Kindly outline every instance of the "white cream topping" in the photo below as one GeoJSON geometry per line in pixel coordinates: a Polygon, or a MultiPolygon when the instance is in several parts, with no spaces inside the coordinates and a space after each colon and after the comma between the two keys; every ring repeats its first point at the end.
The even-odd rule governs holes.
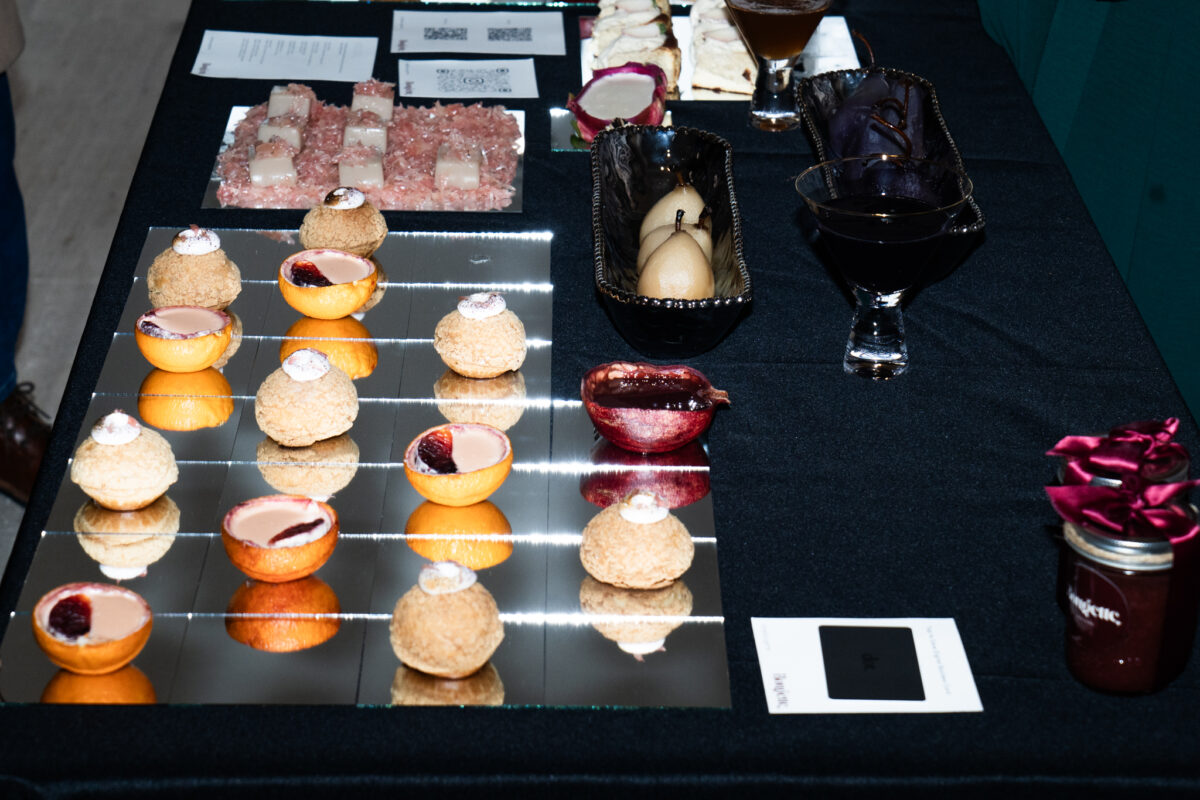
{"type": "Polygon", "coordinates": [[[634,655],[644,655],[654,653],[664,648],[665,642],[665,638],[647,642],[617,642],[619,649],[626,653],[634,655]]]}
{"type": "Polygon", "coordinates": [[[99,444],[116,446],[128,443],[137,438],[141,431],[141,427],[137,420],[121,411],[117,410],[100,419],[93,427],[91,433],[91,438],[99,444]]]}
{"type": "Polygon", "coordinates": [[[628,494],[618,507],[618,512],[623,519],[636,524],[651,524],[664,519],[669,515],[669,509],[665,506],[661,505],[656,494],[645,490],[638,490],[628,494]]]}
{"type": "Polygon", "coordinates": [[[177,253],[183,255],[202,255],[213,252],[219,249],[221,245],[219,236],[213,231],[193,225],[191,228],[180,231],[173,240],[172,249],[177,253]]]}
{"type": "Polygon", "coordinates": [[[323,203],[326,207],[338,210],[351,210],[361,207],[365,201],[365,195],[358,189],[351,187],[338,187],[330,192],[324,199],[323,203]]]}
{"type": "Polygon", "coordinates": [[[98,566],[100,570],[106,577],[116,581],[129,580],[145,576],[147,574],[147,570],[145,566],[117,566],[102,564],[98,566]]]}
{"type": "Polygon", "coordinates": [[[443,561],[426,564],[419,573],[418,584],[422,591],[430,595],[443,594],[450,594],[465,590],[475,583],[477,579],[475,572],[469,568],[454,561],[443,561]]]}
{"type": "Polygon", "coordinates": [[[469,319],[482,319],[500,314],[506,309],[506,302],[501,294],[494,292],[481,292],[469,295],[461,299],[457,306],[458,312],[469,319]]]}
{"type": "Polygon", "coordinates": [[[294,352],[282,362],[282,368],[286,374],[294,380],[301,382],[315,381],[330,372],[331,365],[327,356],[321,351],[311,348],[304,348],[294,352]]]}

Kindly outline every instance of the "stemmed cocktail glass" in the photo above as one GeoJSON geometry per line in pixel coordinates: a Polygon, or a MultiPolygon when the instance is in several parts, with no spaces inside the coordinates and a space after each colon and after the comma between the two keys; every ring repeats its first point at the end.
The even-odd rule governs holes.
{"type": "Polygon", "coordinates": [[[875,379],[886,379],[902,374],[909,364],[901,310],[902,293],[916,285],[970,196],[973,184],[961,170],[947,163],[899,156],[874,155],[836,159],[813,166],[798,176],[794,185],[814,219],[834,265],[855,291],[856,310],[844,357],[845,372],[875,379]]]}
{"type": "Polygon", "coordinates": [[[833,0],[726,0],[726,5],[744,40],[758,62],[758,72],[750,110],[751,124],[763,130],[780,131],[799,125],[800,118],[791,74],[801,54],[833,0]]]}

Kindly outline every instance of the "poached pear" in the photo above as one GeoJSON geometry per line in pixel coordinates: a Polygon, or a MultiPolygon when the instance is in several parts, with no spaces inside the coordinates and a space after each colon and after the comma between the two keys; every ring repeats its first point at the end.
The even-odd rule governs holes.
{"type": "MultiPolygon", "coordinates": [[[[711,263],[712,255],[712,238],[709,224],[710,210],[706,207],[701,213],[699,221],[694,224],[684,222],[680,228],[693,238],[700,246],[705,255],[705,259],[711,263]]],[[[675,226],[672,224],[659,227],[650,232],[642,241],[639,247],[637,262],[637,271],[640,276],[646,263],[655,250],[669,238],[675,231],[675,226]]]]}
{"type": "Polygon", "coordinates": [[[706,204],[697,190],[685,181],[682,174],[676,173],[677,186],[657,201],[651,208],[643,220],[639,234],[639,241],[644,240],[648,234],[657,228],[674,225],[677,211],[682,209],[685,213],[683,222],[697,224],[706,204]]]}
{"type": "Polygon", "coordinates": [[[685,210],[679,209],[676,214],[675,229],[670,235],[648,258],[637,285],[637,294],[649,297],[683,299],[700,299],[712,297],[714,293],[714,276],[709,262],[700,246],[693,237],[682,229],[685,210]]]}

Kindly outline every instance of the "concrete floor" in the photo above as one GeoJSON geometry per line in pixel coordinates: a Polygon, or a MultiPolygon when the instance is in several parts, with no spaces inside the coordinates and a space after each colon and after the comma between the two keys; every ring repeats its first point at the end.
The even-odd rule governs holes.
{"type": "MultiPolygon", "coordinates": [[[[84,323],[186,14],[190,0],[107,0],[94,4],[73,0],[18,0],[26,41],[25,51],[9,72],[17,126],[16,167],[26,207],[31,255],[29,297],[17,361],[19,380],[35,382],[37,403],[53,416],[59,406],[84,323]],[[86,120],[86,134],[81,134],[80,120],[86,120]]],[[[0,494],[0,565],[6,563],[24,508],[0,494]]]]}

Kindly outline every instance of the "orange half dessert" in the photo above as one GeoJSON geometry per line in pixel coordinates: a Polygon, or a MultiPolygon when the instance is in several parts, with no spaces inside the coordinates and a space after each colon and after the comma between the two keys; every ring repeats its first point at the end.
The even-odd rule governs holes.
{"type": "Polygon", "coordinates": [[[232,337],[232,320],[226,312],[197,306],[168,306],[154,309],[140,316],[135,325],[135,340],[144,357],[154,366],[169,372],[184,373],[200,371],[213,365],[224,352],[232,337]]]}
{"type": "Polygon", "coordinates": [[[348,252],[330,249],[313,249],[299,252],[288,257],[280,266],[278,281],[283,297],[288,304],[306,316],[322,319],[339,319],[357,311],[371,296],[375,288],[377,277],[375,266],[371,260],[348,252]]]}
{"type": "Polygon", "coordinates": [[[235,408],[229,381],[215,368],[209,367],[199,371],[178,373],[155,368],[147,375],[139,388],[138,401],[138,413],[146,423],[161,430],[188,431],[209,427],[218,427],[226,422],[235,408]]]}
{"type": "Polygon", "coordinates": [[[116,671],[133,660],[146,644],[151,632],[152,618],[150,607],[139,594],[123,587],[99,583],[70,583],[50,591],[39,600],[34,609],[32,619],[35,640],[51,661],[59,667],[83,675],[98,675],[116,671]]]}
{"type": "Polygon", "coordinates": [[[270,495],[245,501],[232,508],[225,516],[222,523],[222,542],[232,563],[251,578],[273,583],[280,583],[306,577],[321,567],[333,553],[339,530],[337,514],[328,504],[305,497],[288,495],[270,495]]]}
{"type": "Polygon", "coordinates": [[[428,500],[448,506],[468,506],[484,500],[503,484],[511,469],[513,454],[510,440],[503,432],[489,425],[451,423],[430,428],[412,440],[405,452],[405,472],[414,489],[428,500]]]}

